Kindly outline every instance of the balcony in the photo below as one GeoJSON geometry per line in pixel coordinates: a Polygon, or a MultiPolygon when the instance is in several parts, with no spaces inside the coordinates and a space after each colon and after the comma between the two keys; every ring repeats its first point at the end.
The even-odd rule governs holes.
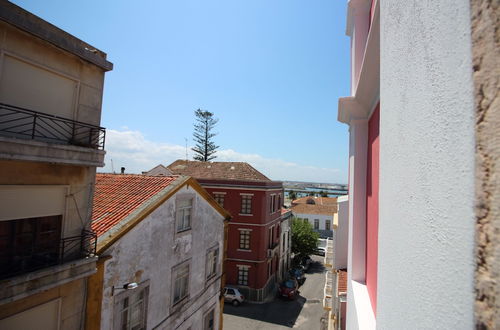
{"type": "Polygon", "coordinates": [[[85,123],[14,106],[0,103],[0,158],[18,160],[34,160],[81,165],[103,166],[105,138],[105,128],[85,123]]]}
{"type": "Polygon", "coordinates": [[[84,230],[81,235],[61,239],[56,250],[49,246],[30,246],[30,249],[24,249],[21,253],[8,257],[10,259],[3,263],[0,268],[0,304],[6,302],[14,301],[33,294],[44,291],[63,284],[95,273],[96,251],[96,245],[97,241],[95,233],[84,230]]]}
{"type": "Polygon", "coordinates": [[[326,267],[333,267],[334,261],[334,251],[333,240],[327,240],[326,250],[324,258],[324,263],[326,267]]]}

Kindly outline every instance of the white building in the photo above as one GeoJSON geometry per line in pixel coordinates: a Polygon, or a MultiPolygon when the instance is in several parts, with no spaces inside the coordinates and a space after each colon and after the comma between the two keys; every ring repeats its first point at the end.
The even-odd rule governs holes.
{"type": "Polygon", "coordinates": [[[315,231],[319,233],[321,238],[332,237],[333,233],[333,221],[334,215],[337,211],[337,198],[317,197],[307,196],[309,197],[303,197],[293,201],[291,207],[294,217],[310,223],[315,231]]]}
{"type": "Polygon", "coordinates": [[[118,174],[97,174],[92,228],[98,235],[97,251],[100,259],[97,274],[91,278],[88,291],[88,309],[95,312],[87,318],[89,329],[130,329],[137,327],[144,329],[217,329],[222,327],[222,310],[221,291],[223,283],[224,239],[225,221],[230,217],[194,179],[182,176],[153,176],[118,174]]]}
{"type": "Polygon", "coordinates": [[[334,230],[332,239],[327,241],[326,251],[324,261],[326,272],[325,274],[326,278],[325,282],[323,306],[328,312],[328,330],[345,329],[346,317],[347,273],[348,239],[348,231],[349,227],[348,218],[348,196],[342,196],[338,198],[338,211],[334,217],[334,230]]]}
{"type": "Polygon", "coordinates": [[[499,82],[498,1],[483,0],[406,1],[394,0],[349,0],[346,33],[351,37],[351,96],[339,99],[338,120],[349,125],[349,213],[347,329],[491,329],[500,328],[498,253],[499,249],[498,167],[500,134],[498,108],[499,82]]]}

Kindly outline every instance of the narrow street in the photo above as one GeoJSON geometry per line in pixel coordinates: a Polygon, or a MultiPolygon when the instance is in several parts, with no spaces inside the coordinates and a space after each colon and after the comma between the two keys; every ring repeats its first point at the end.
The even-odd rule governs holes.
{"type": "Polygon", "coordinates": [[[325,279],[325,269],[323,265],[323,257],[319,256],[312,256],[313,262],[310,268],[306,274],[306,280],[303,286],[299,288],[300,294],[295,300],[289,301],[278,297],[271,302],[262,304],[257,304],[245,303],[237,307],[227,304],[224,306],[224,329],[230,330],[271,329],[283,329],[288,328],[308,330],[320,329],[320,320],[324,312],[322,304],[325,279]]]}

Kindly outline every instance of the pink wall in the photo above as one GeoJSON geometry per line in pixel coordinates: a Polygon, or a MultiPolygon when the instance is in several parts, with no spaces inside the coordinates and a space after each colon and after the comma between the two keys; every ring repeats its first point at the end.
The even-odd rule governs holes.
{"type": "Polygon", "coordinates": [[[379,196],[379,132],[380,110],[380,105],[378,104],[369,120],[368,127],[368,143],[367,166],[366,201],[367,211],[366,218],[366,284],[374,314],[376,314],[377,294],[377,275],[378,253],[378,228],[379,196]]]}

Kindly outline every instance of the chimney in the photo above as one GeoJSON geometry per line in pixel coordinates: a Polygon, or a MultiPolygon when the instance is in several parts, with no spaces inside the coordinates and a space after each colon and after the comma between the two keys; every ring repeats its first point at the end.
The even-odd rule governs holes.
{"type": "Polygon", "coordinates": [[[121,167],[121,174],[124,174],[125,172],[125,167],[121,167]]]}

